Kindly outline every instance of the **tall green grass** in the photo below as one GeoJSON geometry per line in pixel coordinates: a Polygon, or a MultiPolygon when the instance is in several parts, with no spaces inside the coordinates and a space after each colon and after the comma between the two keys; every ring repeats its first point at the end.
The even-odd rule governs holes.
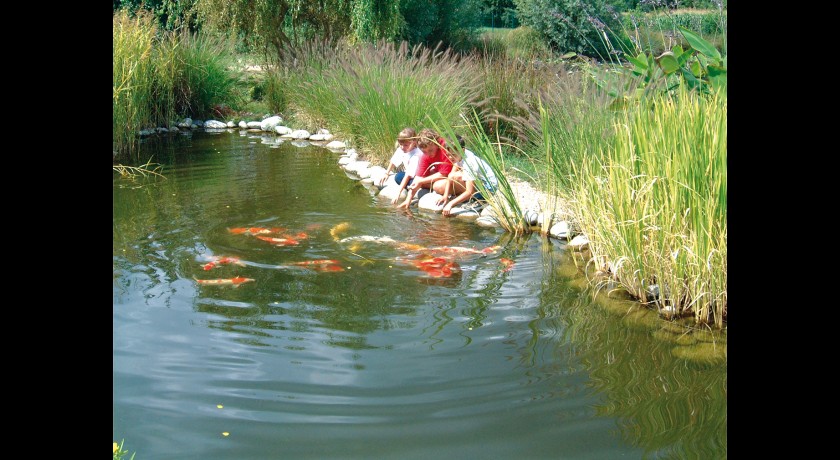
{"type": "Polygon", "coordinates": [[[124,10],[117,10],[113,18],[113,146],[115,155],[130,153],[136,150],[138,132],[143,129],[159,126],[170,127],[180,116],[203,117],[214,116],[214,105],[234,102],[233,86],[236,80],[236,71],[231,69],[233,49],[225,39],[186,32],[160,32],[150,14],[140,11],[133,18],[124,10]]]}
{"type": "Polygon", "coordinates": [[[696,323],[722,325],[726,317],[727,299],[727,225],[726,214],[727,192],[727,105],[725,93],[718,92],[709,97],[682,89],[676,96],[658,95],[650,106],[640,106],[627,112],[625,119],[616,119],[615,134],[608,142],[595,145],[595,151],[573,164],[573,180],[568,191],[573,213],[582,232],[588,236],[594,262],[610,271],[610,276],[641,301],[651,303],[670,316],[693,315],[696,323]]]}
{"type": "Polygon", "coordinates": [[[382,43],[349,47],[320,42],[308,42],[303,49],[288,50],[284,56],[282,70],[285,74],[282,78],[291,105],[349,139],[357,150],[376,161],[385,162],[393,152],[395,136],[407,125],[418,130],[436,123],[441,125],[455,123],[476,99],[480,82],[468,57],[462,57],[450,52],[418,46],[410,48],[405,44],[382,43]]]}
{"type": "Polygon", "coordinates": [[[153,62],[153,45],[156,33],[156,25],[151,15],[140,12],[136,17],[132,18],[124,11],[120,11],[113,16],[113,140],[114,156],[127,151],[132,152],[137,147],[136,138],[137,132],[145,127],[151,122],[152,116],[151,96],[154,67],[153,62]]]}

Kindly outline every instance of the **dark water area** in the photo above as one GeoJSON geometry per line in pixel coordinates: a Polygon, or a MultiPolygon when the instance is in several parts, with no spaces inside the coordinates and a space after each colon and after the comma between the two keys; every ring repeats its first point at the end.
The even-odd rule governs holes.
{"type": "Polygon", "coordinates": [[[726,337],[706,331],[688,331],[661,320],[631,301],[590,295],[576,258],[563,242],[534,235],[516,238],[503,231],[421,210],[399,211],[338,168],[339,153],[303,143],[276,143],[272,138],[236,131],[198,134],[142,144],[140,165],[148,158],[163,165],[165,179],[113,177],[113,438],[140,459],[335,459],[524,458],[536,459],[689,458],[718,459],[727,457],[727,372],[725,359],[698,359],[706,350],[726,348],[726,337]],[[443,256],[452,269],[445,273],[423,270],[420,262],[443,256]],[[202,285],[196,280],[250,278],[238,286],[202,285]],[[441,246],[492,250],[482,253],[439,252],[441,246]],[[273,233],[239,232],[251,228],[267,229],[273,233]]]}

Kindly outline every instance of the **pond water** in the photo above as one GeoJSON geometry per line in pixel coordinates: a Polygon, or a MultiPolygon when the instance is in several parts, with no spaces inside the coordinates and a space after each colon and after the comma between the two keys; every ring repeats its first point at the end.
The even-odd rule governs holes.
{"type": "Polygon", "coordinates": [[[590,459],[633,458],[725,458],[727,442],[727,377],[725,359],[695,359],[704,350],[726,348],[726,335],[680,329],[647,313],[631,301],[590,295],[575,259],[563,242],[532,235],[516,239],[504,231],[420,210],[401,212],[343,173],[336,162],[340,154],[313,145],[294,144],[239,131],[197,134],[143,144],[140,156],[164,165],[165,180],[113,178],[113,438],[140,459],[302,459],[557,458],[590,459]],[[200,284],[197,280],[238,278],[254,280],[234,286],[200,284]],[[440,249],[453,246],[488,250],[479,254],[440,249]]]}

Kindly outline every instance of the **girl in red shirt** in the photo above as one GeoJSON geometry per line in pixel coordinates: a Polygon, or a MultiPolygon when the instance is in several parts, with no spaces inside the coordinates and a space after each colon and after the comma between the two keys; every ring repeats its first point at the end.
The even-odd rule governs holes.
{"type": "Polygon", "coordinates": [[[406,188],[408,192],[406,200],[398,207],[408,209],[416,193],[422,188],[433,190],[434,183],[442,179],[445,181],[452,169],[452,163],[445,149],[446,145],[445,141],[438,133],[431,129],[425,128],[419,133],[418,147],[423,153],[418,163],[416,174],[411,185],[406,188]]]}

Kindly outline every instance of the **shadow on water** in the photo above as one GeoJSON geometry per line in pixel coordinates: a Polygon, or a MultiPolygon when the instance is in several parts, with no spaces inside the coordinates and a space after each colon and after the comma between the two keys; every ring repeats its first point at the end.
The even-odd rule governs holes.
{"type": "Polygon", "coordinates": [[[314,146],[294,146],[235,130],[211,135],[198,133],[148,145],[144,153],[164,165],[165,180],[114,180],[113,258],[114,278],[114,436],[146,458],[184,458],[184,444],[195,458],[477,458],[481,457],[564,458],[726,458],[726,335],[684,328],[660,319],[636,303],[605,292],[592,299],[579,261],[558,241],[531,235],[522,237],[425,212],[400,213],[339,170],[336,153],[314,146]],[[458,254],[437,264],[433,247],[501,248],[489,254],[458,254]],[[237,287],[199,285],[195,279],[232,279],[236,276],[255,280],[237,287]],[[242,262],[206,266],[223,255],[242,262]],[[267,229],[271,234],[236,233],[245,228],[267,229]]]}

